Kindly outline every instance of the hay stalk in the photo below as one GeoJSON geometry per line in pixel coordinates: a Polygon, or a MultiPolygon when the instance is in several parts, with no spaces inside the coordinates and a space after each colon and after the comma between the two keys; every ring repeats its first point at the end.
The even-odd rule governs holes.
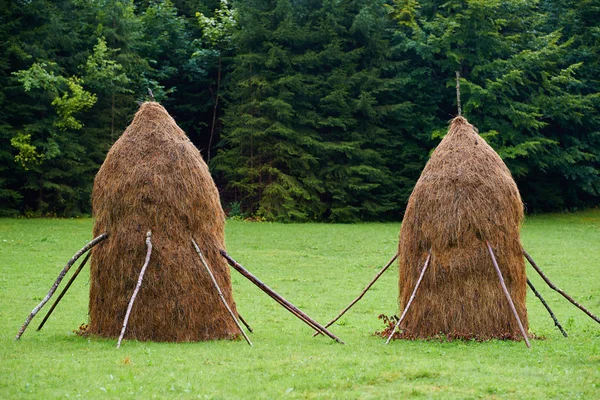
{"type": "Polygon", "coordinates": [[[35,316],[54,294],[66,274],[74,263],[87,251],[108,237],[108,234],[103,233],[92,240],[76,253],[68,262],[60,273],[58,277],[48,293],[45,297],[32,311],[29,315],[21,328],[15,338],[16,341],[21,337],[31,321],[35,316]]]}
{"type": "Polygon", "coordinates": [[[120,349],[121,342],[124,336],[126,330],[129,317],[136,297],[140,289],[145,272],[150,260],[150,258],[152,251],[151,235],[151,231],[149,230],[146,235],[147,252],[144,264],[140,272],[138,280],[135,288],[129,303],[118,342],[116,347],[120,349]]]}
{"type": "Polygon", "coordinates": [[[317,322],[312,319],[307,315],[270,288],[262,282],[227,254],[224,250],[220,250],[220,254],[224,257],[231,266],[284,307],[285,308],[312,328],[320,331],[326,335],[340,343],[345,344],[344,342],[317,322]]]}
{"type": "Polygon", "coordinates": [[[191,240],[195,249],[200,258],[202,263],[209,275],[215,288],[217,291],[224,305],[237,326],[247,342],[251,346],[253,346],[250,340],[243,330],[238,320],[225,299],[219,286],[204,257],[200,249],[194,239],[191,240]]]}
{"type": "MultiPolygon", "coordinates": [[[[333,319],[326,324],[325,328],[329,327],[345,314],[349,309],[361,299],[372,286],[380,277],[391,265],[398,257],[399,253],[396,253],[392,258],[375,276],[369,283],[361,293],[345,308],[333,319]]],[[[313,334],[313,337],[318,336],[316,335],[322,334],[318,331],[313,334]]]]}
{"type": "Polygon", "coordinates": [[[596,322],[600,323],[600,319],[576,301],[566,293],[562,290],[554,285],[546,276],[537,265],[528,253],[523,248],[523,253],[529,262],[547,284],[551,288],[559,293],[564,297],[570,302],[581,310],[585,313],[596,322]]]}
{"type": "Polygon", "coordinates": [[[422,270],[409,300],[401,316],[396,324],[392,330],[386,342],[388,344],[396,330],[398,328],[405,317],[416,295],[418,289],[429,264],[431,256],[431,249],[430,249],[422,270]]]}
{"type": "Polygon", "coordinates": [[[526,333],[520,318],[515,307],[512,299],[505,284],[503,277],[492,248],[489,242],[485,241],[494,266],[496,270],[499,280],[505,295],[509,303],[511,309],[517,322],[527,346],[529,348],[531,347],[526,333]]]}
{"type": "Polygon", "coordinates": [[[535,288],[529,279],[527,279],[527,283],[534,293],[540,300],[549,313],[558,329],[560,330],[564,337],[568,337],[568,335],[561,325],[557,319],[549,306],[541,295],[535,288]]]}
{"type": "Polygon", "coordinates": [[[56,307],[68,290],[83,268],[86,264],[91,255],[91,252],[89,252],[79,266],[73,275],[70,279],[65,287],[53,304],[48,312],[36,330],[41,330],[45,323],[53,312],[56,307]]]}

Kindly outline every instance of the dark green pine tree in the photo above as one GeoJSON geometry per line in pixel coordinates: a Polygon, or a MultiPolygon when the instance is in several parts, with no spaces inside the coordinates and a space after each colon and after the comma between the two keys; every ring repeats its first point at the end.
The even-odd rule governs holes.
{"type": "Polygon", "coordinates": [[[326,189],[320,198],[330,206],[326,218],[335,221],[341,221],[398,218],[416,178],[407,155],[420,146],[410,149],[419,124],[416,105],[409,94],[405,74],[408,64],[404,56],[394,48],[392,22],[383,1],[348,1],[344,2],[324,2],[320,14],[320,34],[325,44],[318,56],[320,60],[319,106],[316,110],[320,117],[318,131],[323,143],[325,157],[321,157],[320,177],[326,189]]]}
{"type": "Polygon", "coordinates": [[[561,36],[559,41],[565,48],[559,65],[577,65],[575,76],[568,84],[569,92],[560,95],[556,101],[549,101],[546,106],[552,119],[545,131],[547,135],[559,143],[559,152],[569,154],[558,163],[549,163],[548,167],[540,174],[540,180],[531,188],[534,194],[530,202],[537,208],[543,210],[562,208],[576,208],[597,205],[600,201],[600,113],[600,60],[598,56],[600,49],[600,4],[596,1],[574,0],[548,0],[540,3],[543,11],[547,17],[545,21],[545,31],[550,32],[560,28],[561,36]],[[573,96],[577,101],[573,102],[573,96]]]}
{"type": "Polygon", "coordinates": [[[17,4],[9,0],[0,0],[0,37],[4,38],[0,42],[0,216],[14,215],[21,209],[23,196],[19,191],[20,187],[19,180],[21,176],[16,173],[17,166],[14,160],[16,150],[11,145],[11,140],[15,134],[12,124],[14,119],[15,105],[11,98],[16,89],[9,83],[13,80],[11,73],[15,65],[23,65],[27,56],[23,51],[19,36],[22,20],[17,4]]]}
{"type": "Polygon", "coordinates": [[[225,118],[224,147],[214,161],[215,169],[228,180],[234,200],[243,200],[245,209],[269,219],[282,220],[324,219],[334,221],[381,218],[397,207],[392,177],[384,156],[394,140],[395,132],[388,129],[397,119],[398,105],[389,101],[397,81],[388,49],[389,22],[382,2],[359,1],[333,2],[293,2],[282,0],[245,2],[238,4],[239,30],[236,43],[238,51],[230,78],[229,99],[225,118]]]}
{"type": "Polygon", "coordinates": [[[577,74],[580,64],[567,61],[570,43],[561,41],[560,31],[548,31],[545,17],[535,2],[506,1],[468,2],[450,1],[442,4],[435,2],[420,2],[412,32],[420,55],[434,68],[436,75],[444,77],[445,85],[439,85],[446,95],[438,117],[443,120],[456,115],[455,84],[455,71],[460,72],[464,114],[499,152],[515,176],[529,210],[541,210],[566,206],[564,191],[595,191],[590,185],[573,188],[594,178],[588,163],[593,156],[589,151],[588,143],[583,144],[575,136],[575,131],[583,128],[581,116],[593,110],[592,99],[577,92],[577,74]]]}
{"type": "Polygon", "coordinates": [[[226,112],[224,118],[223,147],[212,161],[213,170],[228,181],[229,196],[225,200],[241,202],[244,211],[270,219],[281,220],[302,220],[319,217],[323,211],[318,196],[322,183],[316,179],[317,162],[314,148],[319,145],[315,129],[309,126],[304,108],[312,108],[310,91],[314,90],[312,82],[305,82],[306,77],[297,70],[296,63],[313,44],[312,35],[300,10],[294,11],[289,0],[255,0],[240,2],[237,7],[239,29],[235,41],[237,52],[229,78],[226,112]]]}

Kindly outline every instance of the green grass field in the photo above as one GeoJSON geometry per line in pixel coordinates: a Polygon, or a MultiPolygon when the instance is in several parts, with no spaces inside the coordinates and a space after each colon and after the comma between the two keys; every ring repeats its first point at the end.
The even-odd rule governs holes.
{"type": "MultiPolygon", "coordinates": [[[[571,337],[564,339],[536,298],[528,291],[529,330],[546,340],[533,340],[529,351],[522,342],[476,342],[396,341],[387,345],[372,333],[384,327],[377,315],[397,313],[397,268],[391,269],[341,321],[330,328],[348,344],[340,345],[324,337],[311,338],[311,330],[233,270],[234,295],[240,312],[254,329],[252,349],[243,340],[177,344],[125,341],[120,350],[115,348],[116,340],[77,337],[72,331],[87,320],[89,268],[85,269],[41,332],[35,331],[49,305],[35,318],[19,342],[13,339],[26,316],[46,294],[62,267],[77,250],[91,239],[92,220],[22,219],[0,219],[0,398],[251,398],[451,398],[600,399],[600,326],[542,283],[530,266],[527,273],[549,303],[571,337]]],[[[226,228],[228,252],[258,277],[312,317],[324,324],[349,303],[396,251],[399,223],[370,223],[347,225],[317,224],[278,224],[229,221],[226,228]]],[[[600,209],[585,212],[528,217],[522,232],[523,244],[553,282],[600,316],[600,209]]]]}

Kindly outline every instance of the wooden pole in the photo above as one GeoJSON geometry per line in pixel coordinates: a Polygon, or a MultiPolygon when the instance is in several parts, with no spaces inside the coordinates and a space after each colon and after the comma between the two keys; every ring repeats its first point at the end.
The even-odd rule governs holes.
{"type": "MultiPolygon", "coordinates": [[[[369,283],[361,293],[345,308],[333,319],[327,323],[324,327],[326,328],[330,326],[334,323],[340,318],[355,304],[360,300],[373,285],[398,257],[398,252],[393,257],[375,276],[369,283]]],[[[318,336],[316,335],[322,334],[318,331],[313,334],[313,337],[318,336]]]]}
{"type": "Polygon", "coordinates": [[[537,265],[528,253],[523,248],[523,253],[531,265],[548,285],[551,288],[559,293],[564,297],[570,302],[581,310],[596,322],[600,323],[600,319],[576,301],[566,293],[562,290],[554,285],[546,276],[537,265]]]}
{"type": "Polygon", "coordinates": [[[244,319],[241,315],[241,314],[238,313],[238,317],[241,322],[245,325],[249,332],[253,333],[253,329],[250,326],[244,319]]]}
{"type": "MultiPolygon", "coordinates": [[[[242,275],[243,275],[254,283],[270,297],[295,316],[304,322],[312,328],[318,332],[320,325],[290,303],[255,277],[248,271],[244,269],[245,273],[242,272],[238,269],[242,275]],[[256,281],[252,279],[245,275],[246,273],[252,276],[256,281]]],[[[231,266],[230,258],[239,268],[243,268],[240,264],[227,255],[226,259],[231,266]]],[[[235,265],[234,268],[237,269],[235,265]]]]}
{"type": "Polygon", "coordinates": [[[86,252],[100,242],[104,240],[108,237],[109,234],[103,233],[88,243],[73,256],[68,262],[60,273],[58,277],[48,293],[45,297],[32,311],[27,318],[14,339],[17,340],[21,337],[31,321],[35,316],[54,294],[66,274],[74,263],[86,252]]]}
{"type": "Polygon", "coordinates": [[[87,252],[86,256],[70,279],[65,287],[53,304],[48,312],[36,330],[41,330],[45,323],[53,312],[56,307],[68,290],[83,268],[86,264],[92,252],[87,252]]]}
{"type": "Polygon", "coordinates": [[[511,309],[517,322],[526,344],[529,349],[531,346],[528,339],[527,334],[525,330],[512,300],[509,293],[504,280],[496,259],[492,248],[488,241],[485,241],[494,266],[496,271],[502,288],[507,299],[511,309]]]}
{"type": "Polygon", "coordinates": [[[214,286],[216,289],[220,298],[239,330],[242,334],[249,345],[252,346],[252,343],[242,328],[238,320],[228,304],[218,284],[207,263],[200,249],[194,239],[191,240],[197,253],[200,257],[201,261],[210,277],[214,286]]]}
{"type": "Polygon", "coordinates": [[[120,349],[121,342],[124,336],[127,326],[129,317],[136,297],[138,293],[141,286],[144,274],[149,263],[152,250],[151,235],[151,231],[149,230],[146,235],[147,252],[144,264],[140,272],[137,284],[130,300],[128,306],[123,324],[119,339],[116,347],[120,349]]]}
{"type": "MultiPolygon", "coordinates": [[[[267,287],[268,290],[265,290],[257,284],[264,292],[279,304],[299,319],[304,322],[316,331],[318,331],[322,328],[317,322],[313,320],[282,297],[267,287]]],[[[259,283],[264,284],[256,278],[259,283]]],[[[237,264],[241,267],[241,265],[237,264]]]]}
{"type": "Polygon", "coordinates": [[[430,249],[422,270],[407,304],[402,314],[389,336],[386,342],[386,346],[390,341],[397,328],[398,328],[405,317],[416,295],[418,289],[423,278],[424,274],[428,267],[430,261],[431,255],[431,249],[430,249]]]}
{"type": "Polygon", "coordinates": [[[317,322],[312,319],[307,315],[259,280],[259,279],[252,274],[227,254],[224,250],[220,250],[221,255],[226,259],[230,266],[231,266],[257,286],[289,311],[314,329],[322,332],[326,335],[340,343],[345,344],[344,342],[317,322]]]}
{"type": "Polygon", "coordinates": [[[462,114],[461,104],[460,91],[460,72],[458,71],[456,71],[456,92],[457,100],[458,116],[461,116],[462,114]]]}
{"type": "Polygon", "coordinates": [[[527,279],[527,283],[528,285],[534,293],[540,300],[549,313],[555,324],[559,330],[560,330],[564,337],[568,337],[568,335],[559,322],[552,311],[549,306],[541,295],[535,288],[529,279],[527,279]]]}

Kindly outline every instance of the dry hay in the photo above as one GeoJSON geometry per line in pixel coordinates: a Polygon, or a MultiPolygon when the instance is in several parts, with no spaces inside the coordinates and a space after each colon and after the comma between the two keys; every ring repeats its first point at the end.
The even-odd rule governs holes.
{"type": "Polygon", "coordinates": [[[119,337],[129,299],[133,292],[146,255],[145,237],[148,230],[152,231],[153,252],[140,290],[131,313],[125,337],[141,340],[168,341],[194,341],[234,337],[239,331],[222,303],[191,242],[192,237],[198,243],[232,310],[236,312],[228,266],[219,254],[219,249],[224,249],[224,215],[217,190],[206,165],[198,151],[164,108],[157,103],[149,102],[142,105],[130,125],[110,150],[95,179],[92,198],[95,220],[94,235],[108,232],[109,238],[94,248],[92,255],[88,333],[108,337],[119,337]]]}
{"type": "Polygon", "coordinates": [[[400,231],[400,298],[401,310],[407,304],[431,247],[432,258],[415,299],[401,326],[404,338],[425,338],[440,335],[477,339],[499,338],[522,339],[520,330],[501,287],[485,243],[489,241],[493,248],[508,289],[526,330],[528,326],[526,304],[526,273],[519,232],[523,214],[523,205],[518,189],[508,169],[496,152],[479,136],[465,118],[457,117],[451,123],[448,133],[433,153],[422,173],[410,197],[400,231]]]}

